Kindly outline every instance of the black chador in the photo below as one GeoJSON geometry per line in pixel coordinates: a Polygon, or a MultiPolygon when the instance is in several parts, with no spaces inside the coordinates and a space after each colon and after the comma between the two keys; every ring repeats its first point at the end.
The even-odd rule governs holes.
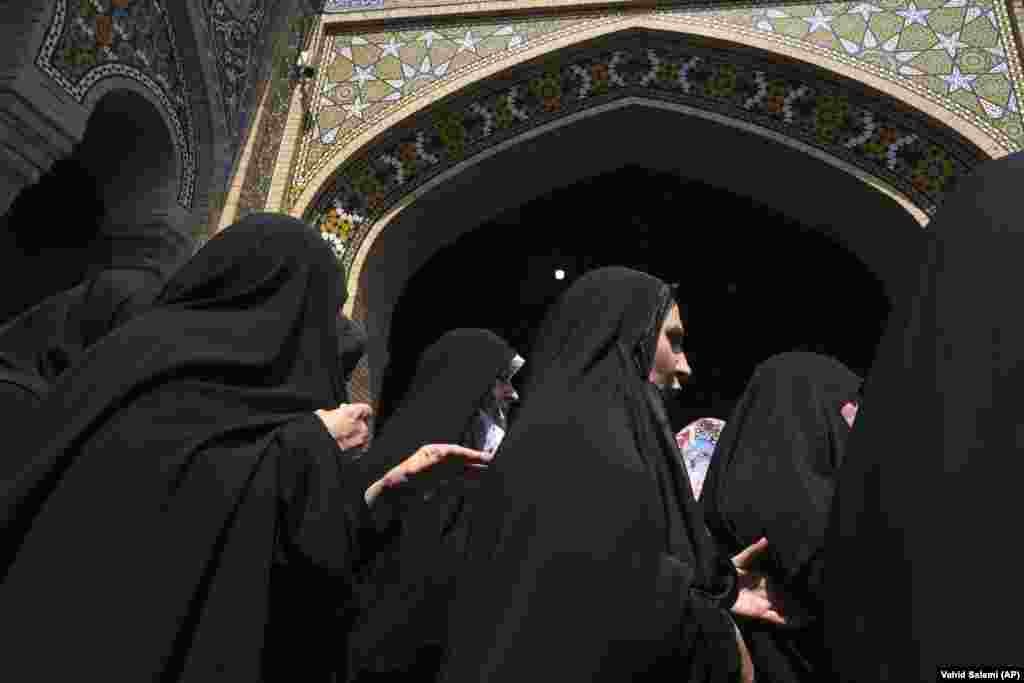
{"type": "Polygon", "coordinates": [[[733,556],[762,537],[769,538],[769,547],[759,569],[803,606],[802,623],[780,626],[760,621],[742,620],[739,624],[753,661],[758,683],[813,682],[827,680],[828,656],[823,644],[824,588],[824,538],[836,474],[843,461],[851,426],[844,414],[844,407],[855,405],[862,380],[836,360],[818,354],[793,352],[777,355],[759,365],[722,432],[705,480],[701,502],[709,528],[723,553],[733,556]]]}
{"type": "Polygon", "coordinates": [[[172,278],[152,307],[94,345],[84,359],[63,375],[41,408],[53,421],[34,449],[35,458],[0,498],[0,629],[3,639],[0,680],[206,681],[327,680],[327,643],[336,642],[331,603],[324,597],[349,584],[367,512],[361,490],[353,490],[338,446],[314,411],[338,406],[342,392],[337,317],[344,297],[337,260],[315,231],[299,221],[279,215],[255,214],[217,235],[172,278]]]}
{"type": "Polygon", "coordinates": [[[493,467],[482,478],[470,525],[467,558],[456,579],[456,596],[450,616],[449,645],[442,680],[457,683],[677,681],[735,681],[740,667],[736,639],[729,611],[738,597],[737,575],[731,563],[715,547],[696,504],[657,389],[648,381],[662,324],[672,306],[671,288],[652,276],[622,268],[606,268],[582,276],[555,305],[537,334],[521,412],[493,467]]]}
{"type": "Polygon", "coordinates": [[[825,632],[835,668],[831,680],[843,682],[936,680],[938,667],[966,669],[1021,665],[1020,622],[1024,601],[1016,584],[1024,437],[1020,398],[1024,375],[1024,325],[1016,303],[1024,286],[1024,227],[1019,206],[1024,175],[1024,154],[1017,153],[982,165],[948,193],[938,214],[928,226],[919,262],[907,265],[917,274],[908,297],[897,301],[866,383],[865,402],[850,440],[848,457],[839,477],[827,541],[829,560],[825,632]]]}
{"type": "MultiPolygon", "coordinates": [[[[349,651],[349,680],[365,683],[387,680],[426,683],[437,678],[446,635],[447,611],[453,592],[453,577],[465,554],[465,541],[472,515],[466,498],[476,482],[459,478],[419,492],[417,496],[393,497],[394,504],[375,506],[375,520],[396,542],[376,557],[361,581],[361,611],[352,630],[349,651]]],[[[410,386],[397,409],[361,463],[367,473],[365,481],[376,479],[424,443],[454,443],[482,450],[482,409],[492,404],[496,380],[508,377],[516,353],[503,339],[484,329],[458,329],[445,334],[422,354],[410,386]]]]}

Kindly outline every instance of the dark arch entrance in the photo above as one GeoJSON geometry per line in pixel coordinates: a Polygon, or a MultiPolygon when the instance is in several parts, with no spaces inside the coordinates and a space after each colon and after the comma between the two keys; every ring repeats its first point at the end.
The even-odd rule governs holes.
{"type": "Polygon", "coordinates": [[[684,319],[689,329],[687,348],[696,377],[671,406],[676,427],[701,416],[726,417],[757,363],[778,352],[801,347],[835,356],[862,374],[867,371],[889,310],[884,285],[851,252],[825,235],[820,227],[803,225],[774,210],[724,190],[668,173],[629,165],[556,191],[503,214],[440,251],[412,276],[397,303],[388,342],[389,367],[382,386],[380,413],[385,420],[408,383],[419,353],[446,330],[461,326],[487,327],[506,337],[529,358],[531,336],[549,304],[582,272],[606,265],[628,265],[680,284],[684,319]],[[564,281],[554,278],[557,268],[567,272],[564,281]]]}

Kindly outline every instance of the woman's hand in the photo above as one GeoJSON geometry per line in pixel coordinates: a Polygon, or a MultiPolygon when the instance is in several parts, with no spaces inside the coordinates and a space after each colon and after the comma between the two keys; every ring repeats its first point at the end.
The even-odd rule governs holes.
{"type": "Polygon", "coordinates": [[[452,470],[460,470],[463,475],[470,474],[486,468],[493,455],[455,445],[436,444],[424,446],[368,488],[364,496],[367,505],[371,506],[379,495],[385,491],[423,480],[432,475],[437,478],[452,474],[452,470]]]}
{"type": "Polygon", "coordinates": [[[368,443],[369,435],[369,428],[368,421],[374,412],[370,405],[362,403],[355,404],[344,404],[333,410],[319,410],[315,413],[323,422],[328,431],[342,450],[347,450],[364,447],[368,443]]]}
{"type": "Polygon", "coordinates": [[[739,576],[739,591],[736,603],[731,609],[732,614],[764,621],[784,626],[787,622],[769,591],[767,577],[750,570],[750,566],[756,558],[768,548],[768,540],[763,538],[731,559],[739,576]]]}
{"type": "Polygon", "coordinates": [[[802,628],[814,620],[812,614],[798,599],[767,576],[751,570],[754,559],[768,547],[768,540],[763,538],[731,559],[738,573],[740,591],[736,603],[731,610],[733,614],[792,628],[802,628]]]}

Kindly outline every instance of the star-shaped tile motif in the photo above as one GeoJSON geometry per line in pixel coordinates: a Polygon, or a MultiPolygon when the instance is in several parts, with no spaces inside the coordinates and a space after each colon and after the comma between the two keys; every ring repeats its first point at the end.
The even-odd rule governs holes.
{"type": "Polygon", "coordinates": [[[834,19],[834,15],[826,15],[822,12],[820,7],[816,7],[814,16],[803,17],[803,20],[809,24],[809,33],[813,33],[820,29],[831,30],[830,22],[834,19]]]}
{"type": "Polygon", "coordinates": [[[946,82],[949,87],[948,94],[952,94],[959,90],[973,91],[972,83],[977,77],[977,75],[972,75],[962,74],[959,69],[958,65],[954,64],[952,74],[941,76],[942,80],[946,82]]]}
{"type": "Polygon", "coordinates": [[[476,46],[483,40],[480,38],[474,37],[471,30],[467,30],[464,37],[454,41],[459,47],[457,54],[467,51],[470,51],[476,54],[476,46]]]}
{"type": "Polygon", "coordinates": [[[934,33],[940,42],[932,49],[938,49],[945,50],[951,59],[954,59],[959,49],[969,47],[968,44],[959,40],[961,31],[958,31],[947,35],[936,32],[934,33]]]}
{"type": "Polygon", "coordinates": [[[904,18],[904,30],[911,25],[918,24],[927,28],[927,16],[931,13],[932,9],[918,9],[914,1],[911,0],[906,10],[899,10],[894,13],[904,18]]]}
{"type": "Polygon", "coordinates": [[[360,86],[364,86],[366,82],[376,80],[378,79],[374,73],[375,66],[362,67],[358,65],[355,65],[356,74],[351,77],[351,82],[357,82],[360,86]]]}
{"type": "Polygon", "coordinates": [[[864,2],[857,4],[849,10],[848,14],[860,14],[864,20],[866,24],[870,23],[872,13],[873,14],[883,12],[883,9],[874,5],[864,2]]]}
{"type": "Polygon", "coordinates": [[[388,56],[392,56],[396,58],[400,58],[399,51],[405,44],[397,41],[393,34],[389,39],[388,43],[380,45],[382,52],[382,57],[388,56]]]}

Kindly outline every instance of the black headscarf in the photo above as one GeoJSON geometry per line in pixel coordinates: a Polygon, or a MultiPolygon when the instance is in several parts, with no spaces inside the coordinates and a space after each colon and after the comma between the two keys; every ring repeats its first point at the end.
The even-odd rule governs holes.
{"type": "Polygon", "coordinates": [[[449,331],[422,353],[409,387],[395,411],[374,441],[372,449],[362,461],[369,482],[375,481],[406,459],[422,446],[429,443],[460,444],[473,416],[503,370],[507,369],[515,355],[514,350],[502,339],[488,330],[470,328],[449,331]]]}
{"type": "Polygon", "coordinates": [[[71,314],[72,323],[79,333],[82,349],[88,348],[112,330],[150,307],[162,290],[165,281],[157,269],[119,267],[105,269],[87,280],[81,300],[71,314]]]}
{"type": "Polygon", "coordinates": [[[1021,183],[1024,178],[1024,153],[985,163],[956,187],[930,225],[914,293],[896,304],[866,384],[865,399],[850,441],[848,458],[840,473],[828,534],[829,574],[826,625],[827,642],[833,653],[836,681],[883,681],[934,680],[937,666],[966,667],[1020,665],[1019,626],[1023,602],[1015,585],[1015,544],[1019,534],[1020,487],[1024,474],[1020,401],[1024,363],[1024,323],[1012,302],[1022,286],[1021,256],[1024,252],[1024,230],[1020,210],[1021,183]]]}
{"type": "Polygon", "coordinates": [[[0,380],[17,383],[31,389],[41,400],[61,374],[79,359],[86,349],[119,325],[152,304],[163,285],[158,272],[149,269],[117,268],[102,268],[73,288],[49,297],[0,328],[0,380]]]}
{"type": "MultiPolygon", "coordinates": [[[[347,386],[358,364],[365,354],[368,338],[365,328],[360,322],[340,313],[337,322],[337,332],[339,341],[338,360],[341,370],[344,391],[341,400],[343,404],[351,401],[347,386]]],[[[347,275],[339,261],[339,267],[342,273],[342,306],[348,300],[347,279],[347,275]]]]}
{"type": "MultiPolygon", "coordinates": [[[[2,679],[30,671],[40,680],[61,680],[101,673],[108,680],[260,680],[259,652],[271,645],[264,638],[274,565],[304,563],[345,579],[355,547],[353,516],[363,512],[361,497],[345,490],[338,448],[312,411],[336,406],[341,392],[336,319],[343,293],[338,265],[329,247],[305,223],[280,215],[256,214],[218,234],[171,279],[153,307],[99,342],[62,378],[41,409],[54,418],[29,467],[1,496],[0,619],[5,645],[2,679]]],[[[301,670],[302,650],[298,648],[294,667],[301,670]]]]}
{"type": "Polygon", "coordinates": [[[345,382],[349,381],[359,362],[365,354],[368,338],[364,328],[358,321],[343,316],[338,319],[339,353],[339,359],[342,375],[345,382]]]}
{"type": "Polygon", "coordinates": [[[60,375],[81,358],[86,349],[153,301],[162,283],[157,275],[146,270],[102,270],[75,287],[47,298],[0,329],[0,414],[4,415],[7,426],[5,437],[8,447],[0,458],[0,482],[8,482],[25,463],[25,449],[37,430],[46,427],[38,408],[60,375]]]}
{"type": "MultiPolygon", "coordinates": [[[[396,543],[388,550],[379,554],[367,572],[362,593],[363,611],[350,637],[352,674],[403,673],[407,680],[425,682],[437,676],[446,630],[447,608],[452,592],[452,577],[463,558],[467,518],[466,493],[474,483],[458,478],[414,498],[393,498],[397,508],[390,511],[396,543]]],[[[410,387],[364,461],[373,480],[426,444],[447,443],[476,448],[480,446],[470,442],[479,410],[493,390],[496,379],[507,371],[516,352],[500,337],[484,329],[457,329],[445,334],[422,354],[410,387]]],[[[374,511],[379,524],[386,524],[379,508],[374,511]]]]}
{"type": "Polygon", "coordinates": [[[822,681],[828,662],[821,644],[824,591],[824,538],[836,474],[843,461],[850,428],[841,412],[846,403],[855,402],[862,380],[835,359],[813,353],[793,352],[774,356],[758,366],[722,432],[706,477],[701,502],[710,530],[724,553],[734,555],[765,536],[770,544],[759,568],[796,597],[817,620],[798,631],[762,623],[741,624],[760,681],[822,681]]]}
{"type": "Polygon", "coordinates": [[[667,674],[677,681],[734,681],[739,665],[732,623],[727,611],[736,600],[736,577],[730,562],[718,554],[694,500],[658,391],[648,380],[660,327],[671,304],[671,288],[652,276],[624,268],[604,268],[585,275],[568,290],[549,313],[536,338],[522,411],[483,481],[474,512],[467,562],[457,579],[444,681],[455,683],[537,680],[584,681],[663,680],[667,674]]]}
{"type": "Polygon", "coordinates": [[[73,329],[71,315],[81,301],[88,284],[83,283],[73,288],[52,296],[12,320],[0,329],[0,381],[16,385],[31,393],[35,399],[41,401],[47,394],[52,383],[78,356],[82,347],[80,336],[73,329]]]}

